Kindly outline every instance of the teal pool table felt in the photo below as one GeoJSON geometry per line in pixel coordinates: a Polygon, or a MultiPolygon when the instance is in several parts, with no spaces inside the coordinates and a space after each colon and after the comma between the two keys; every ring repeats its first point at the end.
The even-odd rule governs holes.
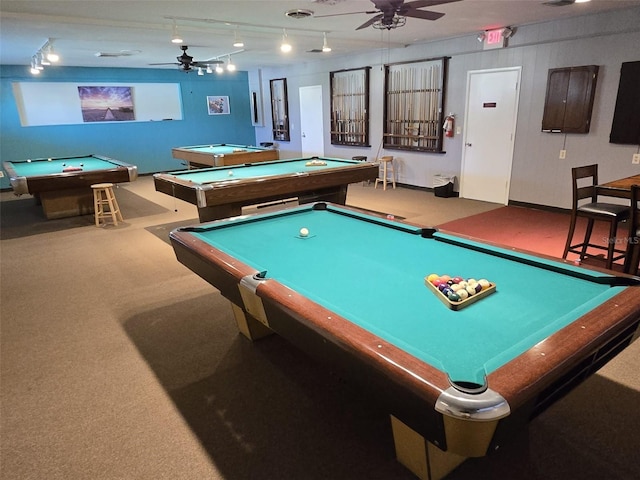
{"type": "Polygon", "coordinates": [[[193,232],[201,239],[277,281],[448,374],[451,380],[483,384],[486,375],[624,289],[597,280],[608,274],[588,271],[557,262],[468,241],[438,232],[431,238],[422,238],[420,229],[377,218],[375,222],[354,220],[354,215],[339,215],[302,208],[291,213],[267,215],[259,221],[232,221],[220,226],[193,232]],[[424,278],[431,273],[480,279],[485,278],[497,285],[497,292],[459,311],[449,310],[424,284],[424,278]],[[299,236],[302,226],[310,230],[307,239],[299,236]],[[563,273],[542,267],[553,263],[563,273]],[[581,270],[579,277],[566,273],[581,270]]]}

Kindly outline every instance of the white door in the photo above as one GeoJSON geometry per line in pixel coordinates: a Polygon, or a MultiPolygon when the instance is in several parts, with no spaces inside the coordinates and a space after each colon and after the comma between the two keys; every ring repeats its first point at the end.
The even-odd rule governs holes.
{"type": "Polygon", "coordinates": [[[460,185],[460,197],[504,204],[508,204],[520,85],[521,67],[468,72],[463,152],[460,185]]]}
{"type": "Polygon", "coordinates": [[[315,85],[317,86],[300,87],[299,91],[300,103],[300,118],[301,124],[300,128],[301,134],[301,149],[303,157],[318,156],[324,156],[323,110],[322,109],[322,85],[315,85]]]}

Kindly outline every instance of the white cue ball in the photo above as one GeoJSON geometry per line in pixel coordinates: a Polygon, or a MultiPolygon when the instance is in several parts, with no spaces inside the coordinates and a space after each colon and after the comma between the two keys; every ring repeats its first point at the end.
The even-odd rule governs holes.
{"type": "Polygon", "coordinates": [[[228,174],[229,176],[233,176],[233,171],[229,171],[228,174]]]}
{"type": "Polygon", "coordinates": [[[301,237],[307,237],[309,233],[309,230],[306,228],[301,228],[299,233],[301,237]]]}

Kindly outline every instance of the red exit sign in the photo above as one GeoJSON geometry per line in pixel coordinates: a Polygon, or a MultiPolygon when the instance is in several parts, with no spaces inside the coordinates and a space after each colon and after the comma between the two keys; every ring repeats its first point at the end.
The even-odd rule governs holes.
{"type": "Polygon", "coordinates": [[[502,48],[505,46],[505,38],[503,34],[503,28],[492,30],[486,31],[483,46],[483,50],[502,48]]]}

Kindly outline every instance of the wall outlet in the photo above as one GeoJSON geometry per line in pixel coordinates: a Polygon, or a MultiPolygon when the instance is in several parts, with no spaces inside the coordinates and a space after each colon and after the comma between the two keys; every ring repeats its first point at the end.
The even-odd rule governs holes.
{"type": "Polygon", "coordinates": [[[640,164],[640,153],[637,153],[632,156],[632,164],[640,164]]]}
{"type": "Polygon", "coordinates": [[[462,127],[458,126],[456,128],[456,135],[460,135],[461,133],[461,128],[462,127]]]}
{"type": "Polygon", "coordinates": [[[0,170],[0,178],[3,178],[4,176],[4,172],[0,170]]]}
{"type": "Polygon", "coordinates": [[[564,150],[560,150],[559,159],[565,159],[566,157],[566,150],[562,149],[564,150]]]}

